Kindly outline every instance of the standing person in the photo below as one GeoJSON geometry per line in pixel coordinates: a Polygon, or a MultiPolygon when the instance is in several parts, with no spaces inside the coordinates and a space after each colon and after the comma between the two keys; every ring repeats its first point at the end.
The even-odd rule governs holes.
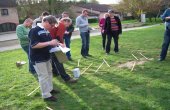
{"type": "Polygon", "coordinates": [[[109,13],[105,13],[103,18],[100,19],[99,24],[100,29],[101,28],[102,42],[103,50],[105,50],[106,44],[106,31],[108,31],[104,29],[105,25],[105,20],[108,16],[109,18],[109,13]]]}
{"type": "Polygon", "coordinates": [[[57,101],[57,97],[56,99],[53,95],[54,93],[58,93],[59,92],[53,89],[52,78],[52,69],[51,65],[50,56],[49,50],[50,50],[52,46],[56,46],[61,44],[56,40],[54,39],[53,41],[52,39],[48,30],[49,30],[55,26],[56,22],[57,22],[55,17],[50,15],[43,18],[42,23],[41,25],[37,26],[36,27],[31,29],[29,34],[30,42],[30,46],[29,44],[30,51],[29,55],[32,62],[35,64],[34,67],[38,76],[39,83],[42,95],[42,98],[47,101],[57,101]]]}
{"type": "MultiPolygon", "coordinates": [[[[71,38],[73,30],[74,32],[74,27],[71,21],[70,24],[68,27],[66,27],[65,35],[64,33],[64,38],[65,44],[67,48],[70,48],[71,38]]],[[[69,61],[72,61],[71,54],[70,50],[69,52],[66,53],[67,57],[69,61]]],[[[67,12],[63,12],[62,14],[62,18],[69,17],[69,14],[67,12]]]]}
{"type": "MultiPolygon", "coordinates": [[[[50,31],[50,32],[52,39],[56,39],[61,43],[63,44],[61,45],[64,45],[64,41],[63,38],[66,28],[70,25],[71,19],[69,18],[62,18],[59,22],[57,27],[52,28],[50,31]]],[[[74,79],[69,76],[66,72],[62,63],[60,63],[54,53],[52,53],[51,56],[52,61],[52,65],[53,69],[52,70],[54,74],[60,75],[63,80],[68,83],[75,83],[78,81],[74,79]]]]}
{"type": "Polygon", "coordinates": [[[105,25],[104,29],[107,30],[107,41],[106,50],[106,54],[109,54],[110,52],[110,47],[112,38],[113,36],[114,42],[114,46],[115,44],[114,49],[115,53],[119,52],[118,44],[119,34],[122,34],[122,28],[120,19],[116,16],[115,17],[114,12],[113,10],[109,10],[108,13],[109,13],[109,17],[107,17],[105,21],[105,25]]]}
{"type": "Polygon", "coordinates": [[[16,31],[17,36],[19,40],[20,44],[22,48],[26,53],[28,57],[29,67],[29,72],[32,72],[30,73],[35,74],[36,73],[32,63],[30,62],[29,57],[29,41],[28,34],[30,30],[31,26],[33,22],[34,21],[30,18],[27,18],[24,22],[24,23],[17,26],[16,31]]]}
{"type": "Polygon", "coordinates": [[[37,24],[42,22],[43,17],[50,15],[49,12],[45,11],[43,12],[42,12],[41,16],[38,18],[37,18],[33,21],[32,28],[34,28],[38,25],[37,24]]]}
{"type": "Polygon", "coordinates": [[[90,55],[89,54],[89,50],[90,36],[89,28],[88,17],[87,19],[88,15],[88,11],[87,10],[83,10],[81,15],[76,18],[76,26],[79,28],[80,34],[82,41],[81,55],[85,58],[87,58],[87,56],[92,56],[90,55]]]}
{"type": "Polygon", "coordinates": [[[161,61],[165,60],[167,53],[170,42],[170,8],[166,9],[165,11],[161,17],[164,22],[165,22],[166,28],[164,34],[164,40],[162,46],[162,48],[159,61],[161,61]]]}

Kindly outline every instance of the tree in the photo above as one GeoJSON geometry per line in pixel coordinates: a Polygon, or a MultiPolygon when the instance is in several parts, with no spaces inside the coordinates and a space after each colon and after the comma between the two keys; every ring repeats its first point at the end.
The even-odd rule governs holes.
{"type": "Polygon", "coordinates": [[[96,0],[90,0],[89,3],[93,3],[98,4],[100,3],[96,0]]]}

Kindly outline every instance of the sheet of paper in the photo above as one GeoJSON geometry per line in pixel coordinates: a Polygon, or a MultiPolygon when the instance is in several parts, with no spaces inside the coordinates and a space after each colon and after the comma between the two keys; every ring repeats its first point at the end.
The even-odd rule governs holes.
{"type": "Polygon", "coordinates": [[[68,53],[66,52],[70,51],[70,49],[66,47],[62,48],[64,47],[59,46],[60,50],[64,53],[68,53]]]}
{"type": "Polygon", "coordinates": [[[66,52],[70,51],[70,49],[66,47],[64,47],[64,48],[60,46],[57,46],[55,47],[51,49],[50,48],[50,53],[61,51],[64,53],[68,53],[66,52]]]}

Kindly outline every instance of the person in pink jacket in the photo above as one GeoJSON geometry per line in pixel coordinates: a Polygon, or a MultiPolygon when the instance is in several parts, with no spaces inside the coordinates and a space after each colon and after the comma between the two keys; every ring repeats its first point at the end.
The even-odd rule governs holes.
{"type": "Polygon", "coordinates": [[[108,31],[104,29],[105,21],[106,18],[109,17],[109,13],[105,13],[103,18],[100,19],[99,24],[100,30],[101,28],[102,41],[103,50],[105,50],[106,44],[106,31],[108,31]]]}

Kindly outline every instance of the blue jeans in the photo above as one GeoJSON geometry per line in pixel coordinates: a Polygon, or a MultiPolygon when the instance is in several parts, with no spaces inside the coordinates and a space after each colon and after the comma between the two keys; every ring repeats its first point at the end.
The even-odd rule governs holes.
{"type": "Polygon", "coordinates": [[[166,30],[164,34],[164,40],[162,46],[162,50],[160,56],[161,59],[165,59],[167,54],[168,49],[170,42],[170,29],[166,29],[166,30]]]}
{"type": "Polygon", "coordinates": [[[29,46],[21,46],[22,48],[26,53],[28,57],[29,65],[29,72],[31,72],[33,74],[37,73],[36,72],[33,66],[33,65],[30,60],[29,55],[29,46]]]}
{"type": "Polygon", "coordinates": [[[82,41],[81,55],[83,56],[87,56],[89,53],[89,47],[90,39],[89,32],[81,32],[80,34],[82,41]]]}
{"type": "MultiPolygon", "coordinates": [[[[67,48],[70,48],[71,38],[72,37],[68,35],[64,35],[65,44],[67,48]]],[[[66,53],[66,55],[68,59],[71,58],[71,54],[70,51],[66,53]]]]}

